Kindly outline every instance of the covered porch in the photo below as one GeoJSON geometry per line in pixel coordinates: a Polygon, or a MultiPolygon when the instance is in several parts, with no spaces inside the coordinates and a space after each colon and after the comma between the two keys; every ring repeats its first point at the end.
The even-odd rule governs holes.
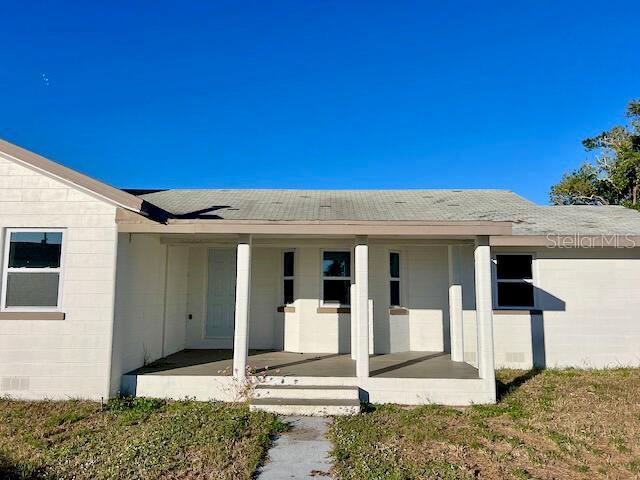
{"type": "Polygon", "coordinates": [[[208,232],[209,224],[177,229],[171,224],[162,226],[122,222],[118,271],[125,271],[117,289],[126,290],[115,306],[122,307],[116,318],[121,330],[116,329],[125,354],[121,356],[122,392],[138,395],[228,400],[256,377],[266,384],[358,387],[361,400],[414,404],[434,402],[458,405],[496,401],[493,354],[490,235],[505,228],[490,222],[428,225],[359,226],[293,224],[261,226],[220,225],[228,231],[208,232]],[[140,296],[137,283],[123,284],[142,271],[147,290],[140,296]],[[257,230],[252,233],[230,233],[234,230],[257,230]]]}

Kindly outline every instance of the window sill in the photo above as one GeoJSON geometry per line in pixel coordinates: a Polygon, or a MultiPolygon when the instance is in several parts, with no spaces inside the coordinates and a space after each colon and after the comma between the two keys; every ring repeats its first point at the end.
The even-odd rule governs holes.
{"type": "Polygon", "coordinates": [[[542,310],[538,309],[508,309],[494,309],[492,314],[499,315],[538,315],[542,314],[542,310]]]}
{"type": "Polygon", "coordinates": [[[323,307],[318,307],[317,312],[318,314],[333,313],[333,314],[340,313],[351,313],[351,308],[349,307],[337,307],[321,306],[323,307]]]}
{"type": "Polygon", "coordinates": [[[409,313],[409,309],[402,307],[390,307],[389,310],[389,315],[408,315],[409,313]]]}
{"type": "Polygon", "coordinates": [[[278,306],[277,308],[277,312],[284,313],[295,313],[295,307],[293,306],[278,306]]]}
{"type": "Polygon", "coordinates": [[[0,313],[0,320],[64,320],[66,316],[64,312],[50,312],[44,311],[40,312],[36,311],[5,311],[0,313]]]}

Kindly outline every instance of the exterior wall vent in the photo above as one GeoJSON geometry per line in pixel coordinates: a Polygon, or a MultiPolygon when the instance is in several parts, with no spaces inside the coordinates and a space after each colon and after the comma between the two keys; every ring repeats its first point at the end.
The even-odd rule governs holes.
{"type": "Polygon", "coordinates": [[[525,360],[525,356],[524,352],[505,352],[505,358],[506,362],[515,363],[523,363],[525,360]]]}
{"type": "Polygon", "coordinates": [[[29,377],[2,377],[0,380],[0,391],[24,391],[29,389],[29,377]]]}

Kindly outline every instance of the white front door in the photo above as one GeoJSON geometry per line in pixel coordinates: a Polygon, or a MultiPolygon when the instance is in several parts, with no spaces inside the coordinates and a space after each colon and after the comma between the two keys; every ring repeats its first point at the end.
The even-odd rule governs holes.
{"type": "Polygon", "coordinates": [[[232,248],[210,248],[208,254],[208,279],[207,302],[207,318],[205,330],[205,338],[233,338],[234,330],[235,298],[236,270],[236,250],[232,248]]]}

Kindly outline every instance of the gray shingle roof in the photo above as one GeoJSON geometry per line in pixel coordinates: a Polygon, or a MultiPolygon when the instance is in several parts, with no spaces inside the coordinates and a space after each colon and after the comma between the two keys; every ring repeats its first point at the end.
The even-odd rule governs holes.
{"type": "Polygon", "coordinates": [[[166,190],[140,194],[142,199],[165,210],[176,217],[240,220],[281,221],[351,220],[387,221],[392,220],[421,221],[512,221],[514,234],[529,235],[561,234],[565,235],[580,234],[586,235],[617,234],[640,235],[640,212],[616,206],[543,206],[537,205],[510,191],[503,190],[210,190],[166,190]]]}

